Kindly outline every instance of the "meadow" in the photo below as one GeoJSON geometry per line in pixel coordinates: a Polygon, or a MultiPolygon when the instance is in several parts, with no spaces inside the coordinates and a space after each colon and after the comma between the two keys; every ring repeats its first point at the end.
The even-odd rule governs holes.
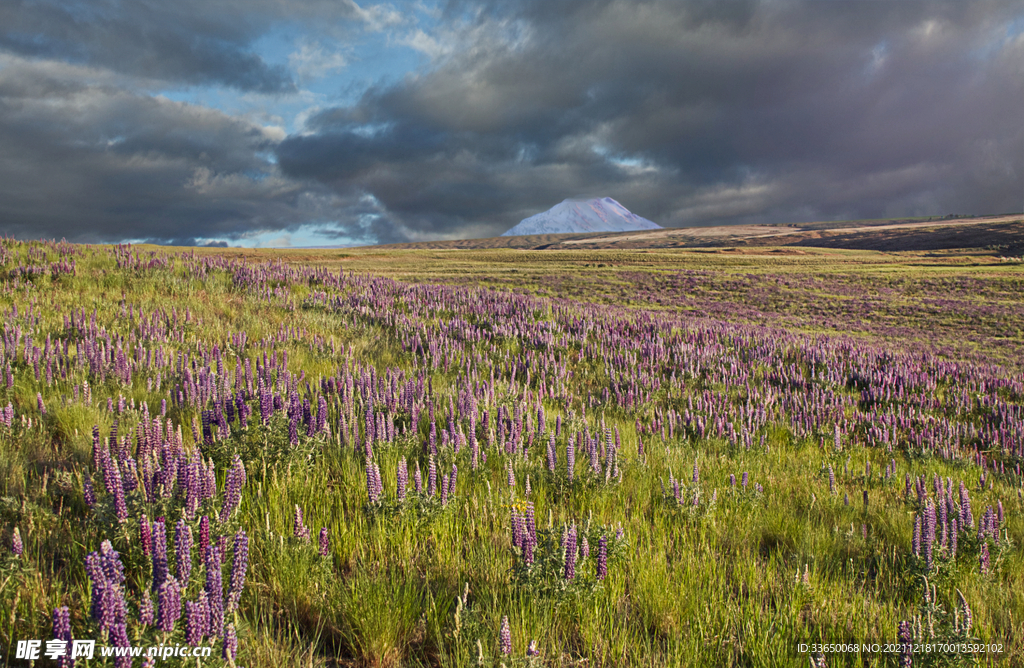
{"type": "MultiPolygon", "coordinates": [[[[166,664],[264,666],[851,666],[1024,665],[1024,365],[1024,264],[984,253],[876,253],[827,249],[704,249],[697,251],[344,250],[276,251],[87,246],[0,241],[0,653],[11,666],[30,665],[14,655],[19,639],[88,639],[116,647],[211,646],[211,657],[166,664]]],[[[74,665],[161,665],[162,659],[97,658],[74,665]]]]}

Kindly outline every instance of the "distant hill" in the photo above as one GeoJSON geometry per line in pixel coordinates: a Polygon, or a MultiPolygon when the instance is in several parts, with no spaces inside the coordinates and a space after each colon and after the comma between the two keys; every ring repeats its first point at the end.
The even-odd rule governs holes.
{"type": "Polygon", "coordinates": [[[592,233],[599,232],[625,232],[663,229],[659,225],[632,213],[611,197],[584,200],[567,199],[545,212],[528,217],[500,236],[511,236],[592,233]]]}
{"type": "Polygon", "coordinates": [[[532,235],[392,244],[375,247],[381,249],[433,249],[442,250],[503,248],[527,250],[560,250],[689,248],[772,247],[823,247],[886,251],[919,251],[972,249],[1018,257],[1024,254],[1024,214],[968,217],[951,219],[943,217],[756,225],[672,228],[619,232],[593,232],[582,234],[541,233],[532,235]]]}

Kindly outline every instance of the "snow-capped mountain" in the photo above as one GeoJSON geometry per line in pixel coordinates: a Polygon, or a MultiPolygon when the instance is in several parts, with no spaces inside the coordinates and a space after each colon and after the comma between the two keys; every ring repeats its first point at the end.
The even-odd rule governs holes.
{"type": "Polygon", "coordinates": [[[586,200],[567,199],[547,211],[526,218],[500,236],[509,236],[601,232],[616,232],[661,229],[659,225],[632,213],[611,197],[586,200]]]}

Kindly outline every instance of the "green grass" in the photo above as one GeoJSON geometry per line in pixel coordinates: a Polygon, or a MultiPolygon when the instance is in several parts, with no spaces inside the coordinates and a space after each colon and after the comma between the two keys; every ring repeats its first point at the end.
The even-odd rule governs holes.
{"type": "MultiPolygon", "coordinates": [[[[458,464],[458,484],[447,505],[412,496],[402,505],[393,499],[399,458],[425,467],[426,408],[416,433],[375,448],[386,492],[384,504],[368,506],[363,450],[342,445],[335,426],[343,406],[331,398],[331,433],[288,444],[286,418],[260,427],[257,403],[248,429],[232,426],[232,437],[198,447],[192,439],[201,411],[168,403],[167,418],[217,466],[219,487],[234,453],[243,457],[248,476],[240,507],[225,525],[250,536],[250,569],[240,608],[229,616],[240,634],[239,666],[805,666],[797,643],[894,643],[898,624],[921,610],[923,583],[910,546],[916,506],[903,495],[904,474],[967,481],[976,513],[999,498],[1006,508],[1005,534],[1013,542],[985,576],[972,563],[944,564],[930,577],[945,611],[958,607],[957,588],[970,600],[977,638],[1004,644],[1009,665],[1024,661],[1024,551],[1020,476],[995,476],[991,487],[979,490],[976,464],[871,447],[851,438],[836,452],[829,438],[795,436],[784,411],[772,412],[748,449],[723,438],[635,432],[668,406],[680,411],[708,390],[722,396],[736,421],[747,390],[688,377],[682,389],[659,390],[635,409],[595,406],[586,411],[589,430],[618,428],[622,441],[620,480],[588,474],[586,455],[577,451],[576,480],[565,480],[565,436],[559,437],[557,473],[547,471],[544,439],[533,442],[528,458],[512,457],[517,487],[507,488],[507,458],[494,447],[478,470],[471,470],[467,453],[439,447],[439,472],[458,464]],[[510,531],[511,511],[533,502],[538,530],[557,537],[569,523],[589,528],[591,557],[580,562],[578,582],[566,585],[557,568],[520,577],[510,531]],[[597,582],[594,561],[599,535],[613,537],[608,579],[597,582]],[[512,631],[512,656],[500,655],[498,631],[506,615],[512,631]],[[682,505],[661,492],[670,475],[683,482],[682,505]],[[308,542],[291,534],[296,505],[312,535],[308,542]],[[329,555],[319,555],[316,536],[323,526],[331,537],[329,555]],[[728,477],[750,474],[749,489],[731,488],[728,477]],[[837,475],[835,495],[823,470],[831,463],[837,475]],[[898,464],[890,480],[881,475],[891,458],[898,464]],[[701,483],[690,483],[695,460],[701,483]],[[540,654],[525,655],[532,640],[540,654]]],[[[804,335],[853,336],[857,342],[928,351],[962,363],[1011,362],[1024,341],[1005,324],[1024,309],[1023,270],[981,257],[970,260],[809,249],[800,257],[657,251],[344,251],[343,269],[409,281],[483,287],[668,313],[694,312],[741,324],[764,324],[804,335]],[[853,322],[842,306],[867,294],[877,300],[878,311],[853,322]],[[696,286],[675,282],[683,272],[697,272],[696,286]],[[929,299],[956,300],[960,308],[928,303],[929,299]]],[[[314,287],[297,282],[273,297],[233,287],[230,273],[215,268],[195,279],[179,255],[167,269],[117,269],[106,248],[84,248],[75,277],[0,280],[0,312],[36,344],[67,336],[63,316],[82,307],[115,342],[200,361],[218,345],[229,382],[243,359],[288,352],[288,369],[313,387],[339,371],[400,370],[412,381],[421,374],[432,381],[439,428],[464,385],[467,362],[486,375],[493,364],[499,405],[523,389],[521,371],[513,382],[507,364],[538,348],[512,337],[495,347],[466,341],[447,370],[431,367],[401,346],[409,332],[375,312],[360,314],[299,306],[314,287]],[[179,317],[172,337],[150,341],[141,335],[139,311],[179,317]],[[302,337],[271,341],[284,327],[304,330],[302,337]],[[249,335],[242,352],[227,344],[241,330],[249,335]],[[336,352],[311,345],[315,337],[335,342],[336,352]]],[[[184,375],[162,368],[161,389],[149,385],[156,372],[137,368],[130,384],[90,372],[72,341],[68,368],[49,385],[22,356],[12,359],[13,389],[0,382],[0,407],[12,402],[16,422],[0,431],[0,652],[14,666],[13,641],[49,637],[53,607],[70,607],[74,637],[97,638],[83,558],[110,538],[128,571],[131,640],[149,645],[155,636],[134,622],[138,597],[152,568],[137,546],[137,516],[121,525],[84,506],[82,477],[93,472],[92,427],[134,437],[141,410],[110,414],[106,399],[147,402],[152,417],[184,375]],[[26,542],[21,558],[8,550],[15,525],[26,542]],[[73,396],[88,379],[92,400],[73,396]],[[45,416],[36,409],[37,392],[47,405],[45,416]]],[[[573,423],[563,402],[545,399],[546,418],[581,428],[580,400],[614,382],[620,369],[559,349],[573,375],[558,380],[575,394],[573,423]]],[[[228,251],[199,254],[338,268],[337,252],[228,251]]],[[[827,665],[896,665],[893,655],[832,654],[827,665]]],[[[55,251],[42,244],[5,243],[14,256],[55,251]]],[[[454,317],[439,311],[421,324],[439,328],[454,317]]],[[[633,350],[626,367],[645,366],[645,355],[633,350]]],[[[353,413],[361,429],[366,408],[360,398],[353,413]]],[[[180,516],[180,506],[168,504],[168,526],[180,516]]],[[[764,385],[773,370],[761,368],[753,376],[764,385]]],[[[828,385],[837,395],[854,396],[854,389],[828,385]]],[[[554,319],[549,305],[538,318],[554,319]]],[[[1019,395],[1006,404],[1021,409],[1019,395]]]]}

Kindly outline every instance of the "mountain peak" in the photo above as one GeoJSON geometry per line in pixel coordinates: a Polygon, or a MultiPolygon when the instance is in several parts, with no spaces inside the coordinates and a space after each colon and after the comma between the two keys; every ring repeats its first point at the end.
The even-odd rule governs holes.
{"type": "Polygon", "coordinates": [[[556,234],[602,232],[613,232],[660,229],[660,226],[629,211],[617,201],[609,197],[582,200],[567,198],[547,211],[526,218],[500,236],[513,236],[543,234],[556,234]]]}

